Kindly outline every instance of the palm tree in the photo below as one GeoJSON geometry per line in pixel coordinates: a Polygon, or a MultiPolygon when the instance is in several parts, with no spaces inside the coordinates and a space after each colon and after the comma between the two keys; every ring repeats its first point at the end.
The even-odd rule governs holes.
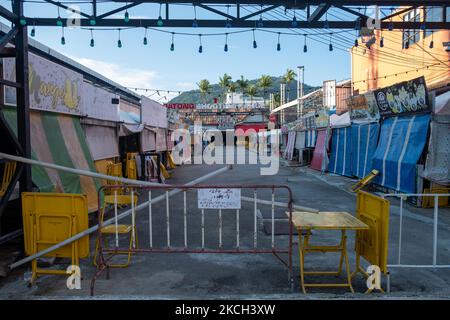
{"type": "Polygon", "coordinates": [[[197,85],[200,91],[200,93],[202,97],[203,102],[206,103],[206,97],[210,92],[211,87],[210,82],[206,79],[202,79],[197,85]]]}
{"type": "Polygon", "coordinates": [[[262,75],[260,79],[259,80],[258,86],[263,90],[264,103],[264,107],[266,104],[266,97],[267,89],[271,87],[272,85],[272,78],[268,75],[262,75]]]}
{"type": "Polygon", "coordinates": [[[249,85],[249,81],[246,79],[241,75],[241,77],[240,79],[236,81],[236,83],[240,89],[241,92],[243,96],[243,102],[245,105],[245,97],[246,89],[247,89],[249,85]]]}
{"type": "Polygon", "coordinates": [[[290,98],[289,100],[290,87],[290,83],[296,79],[296,75],[294,71],[291,69],[287,69],[287,70],[284,76],[283,75],[283,79],[287,85],[287,99],[289,102],[290,98]]]}
{"type": "Polygon", "coordinates": [[[249,85],[247,91],[247,93],[250,97],[251,104],[253,104],[253,98],[257,93],[258,88],[257,87],[256,85],[249,85]]]}
{"type": "Polygon", "coordinates": [[[229,86],[228,87],[228,92],[231,93],[231,103],[233,103],[233,98],[234,94],[237,90],[238,86],[236,82],[230,82],[229,86]]]}
{"type": "Polygon", "coordinates": [[[232,77],[226,73],[225,72],[223,76],[219,78],[219,86],[223,89],[224,99],[227,91],[231,83],[232,77]]]}

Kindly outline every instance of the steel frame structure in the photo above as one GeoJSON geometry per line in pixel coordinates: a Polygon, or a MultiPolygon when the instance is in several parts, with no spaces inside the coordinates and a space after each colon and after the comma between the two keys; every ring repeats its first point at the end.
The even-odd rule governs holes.
{"type": "MultiPolygon", "coordinates": [[[[392,17],[413,8],[421,6],[442,6],[445,10],[449,0],[333,0],[288,0],[280,1],[258,0],[233,1],[219,0],[210,0],[189,2],[176,0],[141,0],[137,1],[123,0],[112,0],[118,4],[124,4],[117,8],[103,13],[98,13],[99,5],[96,0],[90,0],[91,12],[88,13],[69,8],[70,0],[63,3],[52,0],[43,0],[47,4],[71,11],[79,15],[79,26],[92,28],[111,27],[115,28],[136,27],[155,27],[172,28],[183,27],[192,28],[193,17],[170,19],[170,5],[189,5],[199,7],[216,15],[217,19],[201,19],[197,20],[199,28],[225,28],[225,20],[230,28],[260,28],[269,29],[292,28],[292,19],[286,17],[286,20],[272,20],[264,19],[263,25],[257,25],[258,19],[262,14],[281,7],[287,10],[306,10],[307,15],[306,20],[297,20],[295,28],[300,29],[314,28],[331,30],[336,29],[354,29],[374,22],[372,18],[354,9],[355,6],[407,7],[380,19],[378,27],[385,29],[418,29],[423,27],[423,22],[417,22],[389,21],[392,17]],[[128,22],[110,17],[115,14],[140,5],[154,3],[165,7],[162,25],[158,25],[159,19],[138,19],[131,17],[128,22]],[[340,9],[354,16],[355,20],[349,19],[345,21],[328,21],[324,24],[323,16],[332,7],[340,9]],[[241,15],[241,7],[258,5],[261,9],[245,15],[241,15]],[[233,14],[228,13],[228,8],[233,8],[233,14]],[[227,13],[219,9],[223,7],[227,8],[227,13]]],[[[0,17],[10,22],[13,26],[11,30],[0,39],[0,57],[16,57],[16,81],[11,81],[0,79],[0,84],[15,87],[17,95],[17,111],[18,137],[10,139],[15,147],[15,153],[27,158],[31,158],[29,97],[28,78],[28,42],[27,33],[28,25],[41,26],[63,27],[68,25],[67,20],[63,19],[44,17],[29,17],[25,15],[24,6],[24,0],[12,0],[12,11],[0,5],[0,17]],[[14,48],[5,46],[9,43],[14,44],[14,48]]],[[[0,201],[0,218],[3,209],[8,201],[17,181],[20,183],[20,192],[31,191],[32,186],[30,165],[25,164],[19,167],[5,195],[0,201]]],[[[443,14],[442,22],[426,22],[426,29],[443,29],[450,30],[450,23],[443,14]]],[[[1,120],[0,126],[5,127],[5,123],[1,120]]]]}

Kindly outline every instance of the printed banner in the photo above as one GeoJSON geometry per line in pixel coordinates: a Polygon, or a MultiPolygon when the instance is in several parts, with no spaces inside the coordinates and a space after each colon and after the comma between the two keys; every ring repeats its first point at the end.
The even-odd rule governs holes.
{"type": "Polygon", "coordinates": [[[162,105],[155,101],[148,98],[144,96],[141,96],[141,122],[146,125],[154,127],[167,128],[168,124],[167,115],[167,109],[162,105]]]}
{"type": "Polygon", "coordinates": [[[349,108],[350,117],[351,121],[355,123],[370,122],[378,122],[380,116],[379,113],[377,103],[375,97],[374,92],[368,92],[357,96],[349,97],[346,101],[349,108]]]}
{"type": "Polygon", "coordinates": [[[430,104],[428,100],[428,96],[424,76],[418,78],[400,83],[381,89],[375,90],[375,96],[381,117],[388,117],[417,113],[431,112],[430,104]]]}
{"type": "MultiPolygon", "coordinates": [[[[83,84],[83,76],[71,70],[34,54],[29,53],[29,84],[30,108],[34,109],[81,115],[83,114],[82,92],[83,84]]],[[[3,58],[3,71],[4,79],[11,81],[15,81],[16,76],[15,69],[15,58],[3,58]]],[[[5,105],[9,105],[16,106],[16,89],[11,87],[4,86],[4,101],[5,105]]]]}

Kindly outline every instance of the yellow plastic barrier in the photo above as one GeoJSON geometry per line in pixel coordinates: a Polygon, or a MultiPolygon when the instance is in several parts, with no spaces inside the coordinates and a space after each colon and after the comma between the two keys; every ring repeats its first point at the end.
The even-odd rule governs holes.
{"type": "Polygon", "coordinates": [[[126,170],[127,178],[137,180],[137,173],[136,162],[135,158],[136,154],[134,153],[127,153],[126,160],[126,170]]]}
{"type": "MultiPolygon", "coordinates": [[[[82,231],[88,229],[88,216],[87,199],[85,195],[75,194],[47,193],[30,193],[22,193],[22,208],[25,251],[26,255],[31,255],[63,241],[82,231]]],[[[58,257],[71,258],[71,265],[79,266],[79,258],[89,257],[89,238],[87,236],[47,254],[46,257],[58,257]]],[[[32,277],[30,281],[31,286],[41,274],[50,274],[69,275],[65,270],[57,270],[41,269],[37,267],[37,260],[32,260],[32,277]]]]}
{"type": "Polygon", "coordinates": [[[351,189],[353,192],[357,192],[359,191],[368,184],[378,175],[379,171],[374,169],[372,171],[359,181],[351,187],[351,189]]]}
{"type": "Polygon", "coordinates": [[[356,237],[355,243],[356,259],[356,269],[352,276],[356,275],[360,271],[364,276],[368,277],[368,275],[360,265],[360,258],[362,257],[372,265],[377,265],[384,274],[388,273],[387,267],[388,245],[389,219],[389,212],[390,204],[388,200],[363,191],[358,191],[357,196],[357,203],[356,210],[357,218],[369,226],[369,230],[365,231],[358,231],[356,237]]]}
{"type": "Polygon", "coordinates": [[[176,165],[173,159],[172,154],[171,152],[166,153],[168,154],[168,160],[169,168],[171,169],[175,169],[176,167],[176,165]]]}
{"type": "MultiPolygon", "coordinates": [[[[436,188],[434,189],[424,189],[423,193],[438,194],[446,194],[450,193],[450,188],[436,188]]],[[[422,207],[425,208],[430,208],[434,207],[434,197],[432,196],[424,196],[422,200],[422,207]]],[[[438,206],[441,207],[445,207],[449,206],[449,197],[446,197],[442,196],[438,198],[438,206]]]]}
{"type": "Polygon", "coordinates": [[[15,160],[10,162],[6,162],[5,164],[2,183],[0,187],[0,196],[3,197],[14,175],[16,168],[16,164],[15,160]]]}

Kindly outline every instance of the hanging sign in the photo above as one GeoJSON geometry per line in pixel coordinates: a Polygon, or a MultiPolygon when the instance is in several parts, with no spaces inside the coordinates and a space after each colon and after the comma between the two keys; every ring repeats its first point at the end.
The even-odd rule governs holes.
{"type": "Polygon", "coordinates": [[[198,209],[241,209],[241,189],[223,188],[214,188],[212,189],[198,189],[198,209]]]}
{"type": "Polygon", "coordinates": [[[375,97],[374,92],[368,92],[363,94],[351,97],[349,97],[346,101],[349,108],[350,116],[350,120],[356,123],[361,122],[377,122],[380,117],[377,104],[375,97]]]}
{"type": "MultiPolygon", "coordinates": [[[[29,86],[30,108],[34,109],[81,115],[83,114],[82,92],[83,88],[83,77],[82,75],[62,66],[29,52],[29,86]]],[[[4,79],[11,81],[15,81],[16,77],[15,66],[15,58],[3,58],[3,69],[4,79]]],[[[16,106],[16,89],[11,87],[4,86],[4,104],[16,106]]]]}
{"type": "Polygon", "coordinates": [[[330,113],[334,113],[336,110],[336,81],[334,80],[328,80],[323,82],[323,106],[328,109],[330,113]]]}
{"type": "Polygon", "coordinates": [[[391,86],[376,90],[375,91],[375,97],[379,110],[380,115],[383,117],[389,117],[408,114],[431,112],[424,76],[412,80],[401,82],[391,86]]]}

